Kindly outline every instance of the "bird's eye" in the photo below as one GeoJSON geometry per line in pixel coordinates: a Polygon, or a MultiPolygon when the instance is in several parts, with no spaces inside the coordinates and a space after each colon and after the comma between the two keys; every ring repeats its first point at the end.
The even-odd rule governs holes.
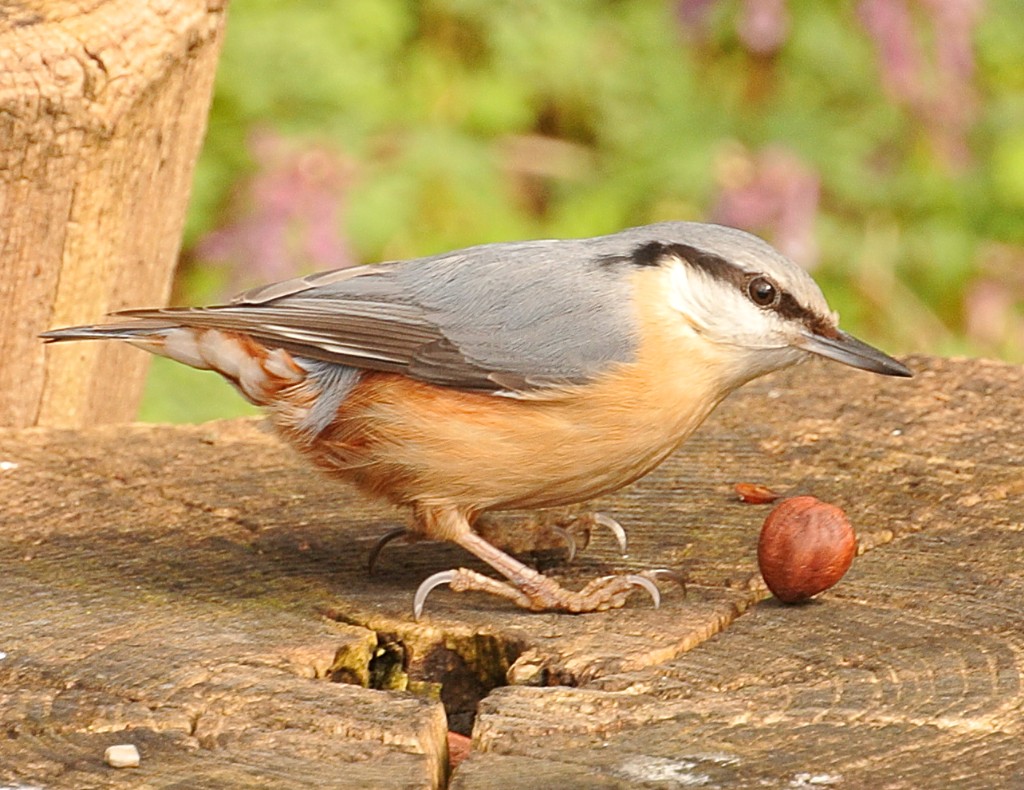
{"type": "Polygon", "coordinates": [[[750,280],[747,286],[747,292],[751,300],[757,305],[763,307],[770,307],[777,303],[779,296],[778,288],[767,278],[763,276],[756,276],[750,280]]]}

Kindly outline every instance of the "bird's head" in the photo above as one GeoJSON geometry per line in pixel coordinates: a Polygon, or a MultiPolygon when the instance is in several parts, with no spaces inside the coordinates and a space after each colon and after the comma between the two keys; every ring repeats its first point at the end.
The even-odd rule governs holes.
{"type": "Polygon", "coordinates": [[[786,367],[815,354],[865,371],[894,376],[910,377],[912,373],[904,364],[839,329],[837,314],[830,309],[821,291],[809,274],[756,236],[723,226],[688,223],[666,223],[658,240],[645,242],[634,248],[633,263],[643,266],[657,266],[668,287],[663,290],[672,314],[681,320],[682,330],[703,341],[710,353],[720,358],[735,386],[765,373],[786,367]]]}

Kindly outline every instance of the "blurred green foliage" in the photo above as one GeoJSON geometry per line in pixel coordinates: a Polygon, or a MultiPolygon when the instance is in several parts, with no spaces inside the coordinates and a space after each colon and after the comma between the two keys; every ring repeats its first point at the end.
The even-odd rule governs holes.
{"type": "MultiPolygon", "coordinates": [[[[217,289],[238,278],[204,260],[203,240],[254,208],[245,187],[265,165],[252,149],[253,134],[262,130],[302,146],[316,146],[345,164],[338,227],[360,262],[407,257],[494,240],[591,235],[664,219],[709,219],[768,150],[782,149],[815,183],[810,229],[817,252],[807,261],[847,328],[893,352],[970,353],[1024,359],[1024,57],[1024,19],[1018,0],[990,0],[976,20],[965,20],[969,63],[952,66],[941,57],[958,39],[915,4],[908,5],[915,38],[894,43],[921,50],[915,86],[883,54],[887,39],[869,33],[870,3],[785,3],[784,37],[760,52],[742,32],[743,2],[690,3],[705,13],[699,24],[683,24],[680,3],[643,0],[338,0],[318,3],[236,0],[231,8],[208,134],[195,179],[177,299],[191,303],[224,297],[217,289]]],[[[191,371],[156,365],[141,417],[180,420],[236,413],[229,386],[199,384],[191,371]]],[[[784,228],[756,221],[751,229],[778,243],[784,228]]]]}

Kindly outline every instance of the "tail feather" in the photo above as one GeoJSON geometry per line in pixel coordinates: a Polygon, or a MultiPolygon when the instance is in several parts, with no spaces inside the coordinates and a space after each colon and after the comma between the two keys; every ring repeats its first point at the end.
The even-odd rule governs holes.
{"type": "Polygon", "coordinates": [[[159,336],[180,326],[169,320],[149,319],[140,319],[106,324],[87,325],[55,329],[44,332],[38,336],[48,343],[73,340],[94,339],[121,340],[136,340],[150,336],[159,336]]]}
{"type": "Polygon", "coordinates": [[[98,339],[126,341],[147,351],[202,370],[213,370],[227,379],[251,402],[257,405],[267,405],[282,388],[297,385],[306,378],[307,372],[285,349],[267,347],[243,333],[188,327],[169,319],[145,318],[99,325],[88,325],[50,330],[40,335],[46,342],[98,339]]]}

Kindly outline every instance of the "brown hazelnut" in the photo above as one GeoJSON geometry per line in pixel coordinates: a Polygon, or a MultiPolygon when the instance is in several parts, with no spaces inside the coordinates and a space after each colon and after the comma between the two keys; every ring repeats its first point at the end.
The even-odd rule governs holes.
{"type": "Polygon", "coordinates": [[[805,600],[831,587],[839,581],[850,567],[857,548],[855,533],[842,509],[811,496],[800,496],[781,501],[767,516],[761,531],[758,547],[758,561],[761,574],[772,593],[782,602],[793,603],[805,600]]]}

